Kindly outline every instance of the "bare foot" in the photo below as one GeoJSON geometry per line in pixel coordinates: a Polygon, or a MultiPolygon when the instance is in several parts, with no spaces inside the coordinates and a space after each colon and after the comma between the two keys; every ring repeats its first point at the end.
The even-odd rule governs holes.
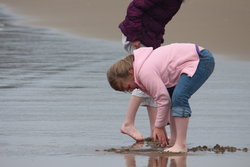
{"type": "Polygon", "coordinates": [[[171,147],[164,150],[164,152],[177,153],[186,153],[187,151],[187,150],[186,146],[180,146],[175,144],[175,145],[171,147]]]}
{"type": "Polygon", "coordinates": [[[171,138],[167,138],[169,139],[169,144],[166,146],[170,147],[173,147],[175,143],[175,139],[171,138]]]}
{"type": "Polygon", "coordinates": [[[141,141],[145,139],[144,138],[143,136],[134,126],[122,124],[122,126],[120,130],[122,134],[123,133],[126,134],[131,137],[135,140],[137,141],[141,141]]]}

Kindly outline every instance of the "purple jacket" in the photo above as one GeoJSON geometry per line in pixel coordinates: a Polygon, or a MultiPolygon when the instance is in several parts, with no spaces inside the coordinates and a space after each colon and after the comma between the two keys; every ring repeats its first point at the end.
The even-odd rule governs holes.
{"type": "Polygon", "coordinates": [[[127,40],[132,42],[138,40],[146,46],[156,48],[160,46],[164,41],[163,37],[165,30],[165,26],[172,18],[177,12],[179,10],[183,0],[133,0],[129,5],[127,10],[127,14],[125,18],[119,25],[119,27],[124,35],[127,37],[127,40]]]}

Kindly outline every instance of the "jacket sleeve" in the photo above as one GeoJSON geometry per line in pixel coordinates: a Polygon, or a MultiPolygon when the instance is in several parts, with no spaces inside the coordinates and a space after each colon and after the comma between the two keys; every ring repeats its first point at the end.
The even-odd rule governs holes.
{"type": "Polygon", "coordinates": [[[133,0],[129,5],[127,11],[126,20],[125,18],[126,30],[127,34],[124,34],[127,36],[127,40],[132,42],[140,39],[140,34],[142,31],[143,27],[142,22],[142,18],[145,12],[146,11],[148,10],[157,3],[161,2],[163,0],[133,0]]]}
{"type": "Polygon", "coordinates": [[[151,71],[146,71],[148,72],[144,72],[144,74],[141,73],[140,79],[147,93],[156,101],[157,105],[157,114],[155,123],[155,127],[159,127],[158,128],[166,126],[168,122],[168,118],[171,106],[171,100],[169,94],[165,85],[160,77],[155,73],[151,71]]]}

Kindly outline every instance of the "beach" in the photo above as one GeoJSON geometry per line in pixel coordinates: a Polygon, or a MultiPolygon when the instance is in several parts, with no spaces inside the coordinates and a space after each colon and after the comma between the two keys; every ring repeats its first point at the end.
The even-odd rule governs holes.
{"type": "MultiPolygon", "coordinates": [[[[245,60],[250,60],[248,49],[250,41],[249,37],[250,29],[250,21],[248,17],[250,14],[250,2],[246,0],[228,2],[227,0],[212,0],[208,1],[190,0],[186,0],[177,14],[166,27],[165,44],[180,42],[192,42],[197,43],[219,54],[225,54],[233,58],[245,60]]],[[[30,25],[35,25],[56,28],[67,32],[85,37],[94,37],[115,40],[120,40],[121,36],[118,25],[125,16],[127,6],[130,2],[130,0],[117,0],[99,1],[95,0],[91,1],[81,0],[47,0],[43,1],[21,0],[1,0],[0,3],[8,5],[9,8],[12,9],[18,13],[28,16],[24,22],[30,25]]]]}
{"type": "MultiPolygon", "coordinates": [[[[126,113],[130,95],[113,91],[107,83],[105,73],[110,64],[126,55],[120,43],[120,33],[117,27],[124,15],[128,1],[93,1],[89,2],[73,0],[32,1],[28,0],[1,0],[0,15],[0,147],[0,165],[5,167],[36,166],[91,166],[96,167],[105,166],[144,167],[142,166],[159,167],[175,166],[179,167],[218,166],[234,167],[235,166],[248,167],[250,163],[250,151],[243,151],[243,148],[250,148],[250,112],[250,75],[244,74],[250,71],[250,60],[247,52],[249,24],[248,13],[249,1],[232,2],[223,5],[224,0],[216,3],[216,1],[202,2],[195,0],[186,1],[181,12],[176,16],[168,26],[166,36],[166,43],[179,42],[197,42],[213,51],[216,61],[216,67],[214,72],[207,82],[192,98],[190,102],[193,112],[190,122],[188,133],[188,148],[203,146],[213,148],[216,144],[238,148],[235,152],[227,151],[218,153],[207,150],[190,152],[186,155],[171,156],[150,151],[148,143],[137,143],[129,137],[120,133],[119,129],[126,113]],[[118,152],[108,150],[134,148],[140,151],[118,152]],[[204,20],[201,25],[196,22],[204,20]]],[[[149,122],[145,108],[141,107],[136,118],[136,126],[145,136],[149,136],[149,122]]]]}

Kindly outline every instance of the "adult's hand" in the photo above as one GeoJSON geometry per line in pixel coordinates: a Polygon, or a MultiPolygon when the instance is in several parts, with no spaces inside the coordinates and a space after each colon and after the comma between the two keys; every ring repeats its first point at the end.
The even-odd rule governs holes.
{"type": "Polygon", "coordinates": [[[141,47],[141,42],[139,41],[135,41],[130,43],[137,49],[141,47]]]}

